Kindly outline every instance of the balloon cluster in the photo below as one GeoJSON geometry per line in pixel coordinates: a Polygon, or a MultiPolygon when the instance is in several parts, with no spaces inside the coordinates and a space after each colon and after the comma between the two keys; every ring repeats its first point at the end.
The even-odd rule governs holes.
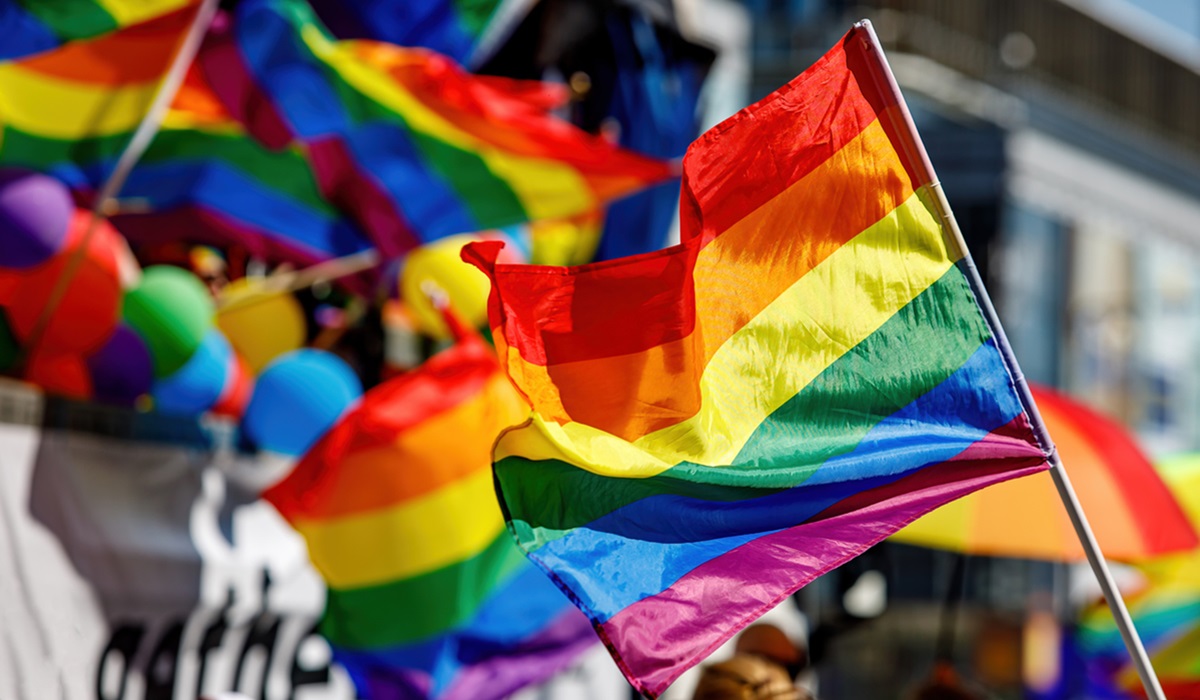
{"type": "Polygon", "coordinates": [[[119,233],[107,222],[75,208],[67,188],[50,176],[18,170],[0,170],[0,371],[19,375],[50,393],[128,406],[147,400],[158,411],[189,416],[212,413],[241,420],[244,431],[259,447],[288,455],[300,455],[356,401],[362,390],[356,376],[344,362],[330,353],[302,348],[306,330],[304,314],[292,295],[262,291],[244,279],[234,282],[224,291],[220,311],[202,281],[186,269],[163,265],[142,269],[139,281],[122,285],[121,266],[132,259],[119,233]]]}

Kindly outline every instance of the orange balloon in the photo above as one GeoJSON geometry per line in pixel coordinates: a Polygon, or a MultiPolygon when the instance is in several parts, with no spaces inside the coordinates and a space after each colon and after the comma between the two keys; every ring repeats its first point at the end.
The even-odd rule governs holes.
{"type": "Polygon", "coordinates": [[[58,395],[80,400],[90,399],[94,393],[90,376],[83,358],[76,355],[39,352],[29,358],[25,370],[25,379],[30,382],[39,386],[45,393],[58,395]]]}
{"type": "MultiPolygon", "coordinates": [[[[106,221],[100,221],[91,235],[85,252],[61,299],[50,315],[39,344],[38,353],[57,355],[86,355],[100,348],[115,329],[119,314],[121,296],[116,249],[120,243],[118,233],[106,221]]],[[[10,325],[20,341],[28,340],[56,288],[78,250],[84,234],[91,221],[90,212],[78,210],[73,214],[63,249],[48,260],[25,270],[3,272],[0,289],[9,289],[7,304],[10,325]]]]}

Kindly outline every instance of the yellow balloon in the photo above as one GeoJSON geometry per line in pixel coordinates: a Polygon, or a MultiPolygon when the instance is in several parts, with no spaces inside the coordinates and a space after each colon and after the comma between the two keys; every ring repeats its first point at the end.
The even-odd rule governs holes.
{"type": "Polygon", "coordinates": [[[305,344],[306,326],[303,309],[291,294],[263,291],[259,284],[248,278],[233,281],[222,290],[216,324],[235,349],[256,375],[275,357],[299,348],[305,344]]]}
{"type": "Polygon", "coordinates": [[[400,294],[412,313],[419,329],[437,338],[444,339],[449,337],[449,330],[430,298],[430,294],[445,294],[453,310],[471,326],[481,326],[487,321],[487,302],[490,286],[487,276],[472,265],[461,261],[460,252],[465,243],[480,239],[472,234],[462,234],[441,239],[410,252],[400,274],[400,294]]]}

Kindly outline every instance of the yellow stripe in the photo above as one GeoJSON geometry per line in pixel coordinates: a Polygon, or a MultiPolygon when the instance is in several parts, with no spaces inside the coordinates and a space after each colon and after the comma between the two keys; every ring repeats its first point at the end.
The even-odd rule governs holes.
{"type": "Polygon", "coordinates": [[[97,4],[101,6],[122,27],[140,23],[169,13],[189,5],[198,4],[197,0],[97,0],[97,4]]]}
{"type": "Polygon", "coordinates": [[[158,81],[117,88],[67,81],[28,71],[16,64],[0,64],[0,125],[43,137],[70,140],[93,136],[105,136],[133,130],[142,119],[156,91],[158,81]]]}
{"type": "Polygon", "coordinates": [[[505,526],[497,503],[490,469],[484,468],[429,495],[386,510],[318,522],[299,522],[295,525],[307,541],[311,559],[331,587],[349,589],[402,579],[437,569],[474,556],[494,540],[505,526]]]}
{"type": "Polygon", "coordinates": [[[646,435],[631,443],[581,423],[557,424],[536,414],[529,425],[505,433],[496,446],[495,459],[515,454],[532,459],[561,459],[603,476],[650,477],[684,461],[713,466],[729,464],[759,424],[846,352],[876,331],[893,315],[941,277],[953,265],[936,221],[916,193],[890,214],[852,239],[785,291],[717,350],[700,378],[701,408],[693,418],[646,435]]]}
{"type": "Polygon", "coordinates": [[[465,150],[478,154],[491,172],[508,183],[531,218],[559,218],[595,209],[596,203],[586,182],[573,167],[553,159],[524,157],[505,151],[460,129],[426,106],[396,81],[364,61],[352,52],[351,45],[328,41],[314,26],[301,27],[301,37],[315,55],[333,67],[348,84],[403,117],[409,128],[465,150]]]}

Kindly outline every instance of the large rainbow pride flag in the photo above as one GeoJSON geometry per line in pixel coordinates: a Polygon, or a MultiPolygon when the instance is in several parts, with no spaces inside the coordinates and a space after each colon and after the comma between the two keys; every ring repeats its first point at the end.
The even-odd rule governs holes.
{"type": "Polygon", "coordinates": [[[232,112],[265,144],[302,143],[324,195],[345,211],[350,211],[384,253],[396,253],[447,235],[502,227],[532,220],[564,218],[593,211],[609,201],[669,177],[670,164],[624,151],[549,114],[544,103],[499,87],[495,79],[472,76],[445,57],[426,51],[366,40],[337,41],[330,37],[307,4],[296,0],[242,0],[225,47],[204,50],[200,59],[214,84],[219,76],[227,89],[217,88],[232,112]],[[231,76],[243,76],[235,86],[231,76]]]}
{"type": "Polygon", "coordinates": [[[523,419],[528,409],[501,372],[491,349],[476,335],[465,336],[459,328],[460,342],[412,372],[378,386],[305,456],[289,477],[263,494],[307,540],[311,559],[328,584],[327,608],[321,630],[355,680],[360,696],[369,700],[428,698],[483,700],[505,697],[521,686],[547,678],[596,641],[586,618],[521,554],[508,534],[494,494],[489,451],[499,430],[523,419]]]}
{"type": "Polygon", "coordinates": [[[152,20],[178,11],[187,6],[198,4],[197,0],[0,0],[0,35],[5,38],[0,44],[0,60],[14,59],[56,49],[73,40],[87,39],[152,20]]]}
{"type": "Polygon", "coordinates": [[[587,614],[629,680],[644,694],[656,698],[680,673],[813,578],[839,565],[933,508],[976,489],[1048,468],[1048,451],[1029,419],[999,328],[991,327],[976,298],[977,277],[934,213],[931,167],[907,126],[909,118],[868,26],[856,26],[836,47],[794,81],[703,135],[685,155],[681,245],[653,253],[566,269],[495,264],[499,243],[475,243],[463,253],[492,277],[491,322],[503,366],[534,409],[529,421],[502,434],[494,450],[496,484],[506,518],[520,546],[587,614]]]}

